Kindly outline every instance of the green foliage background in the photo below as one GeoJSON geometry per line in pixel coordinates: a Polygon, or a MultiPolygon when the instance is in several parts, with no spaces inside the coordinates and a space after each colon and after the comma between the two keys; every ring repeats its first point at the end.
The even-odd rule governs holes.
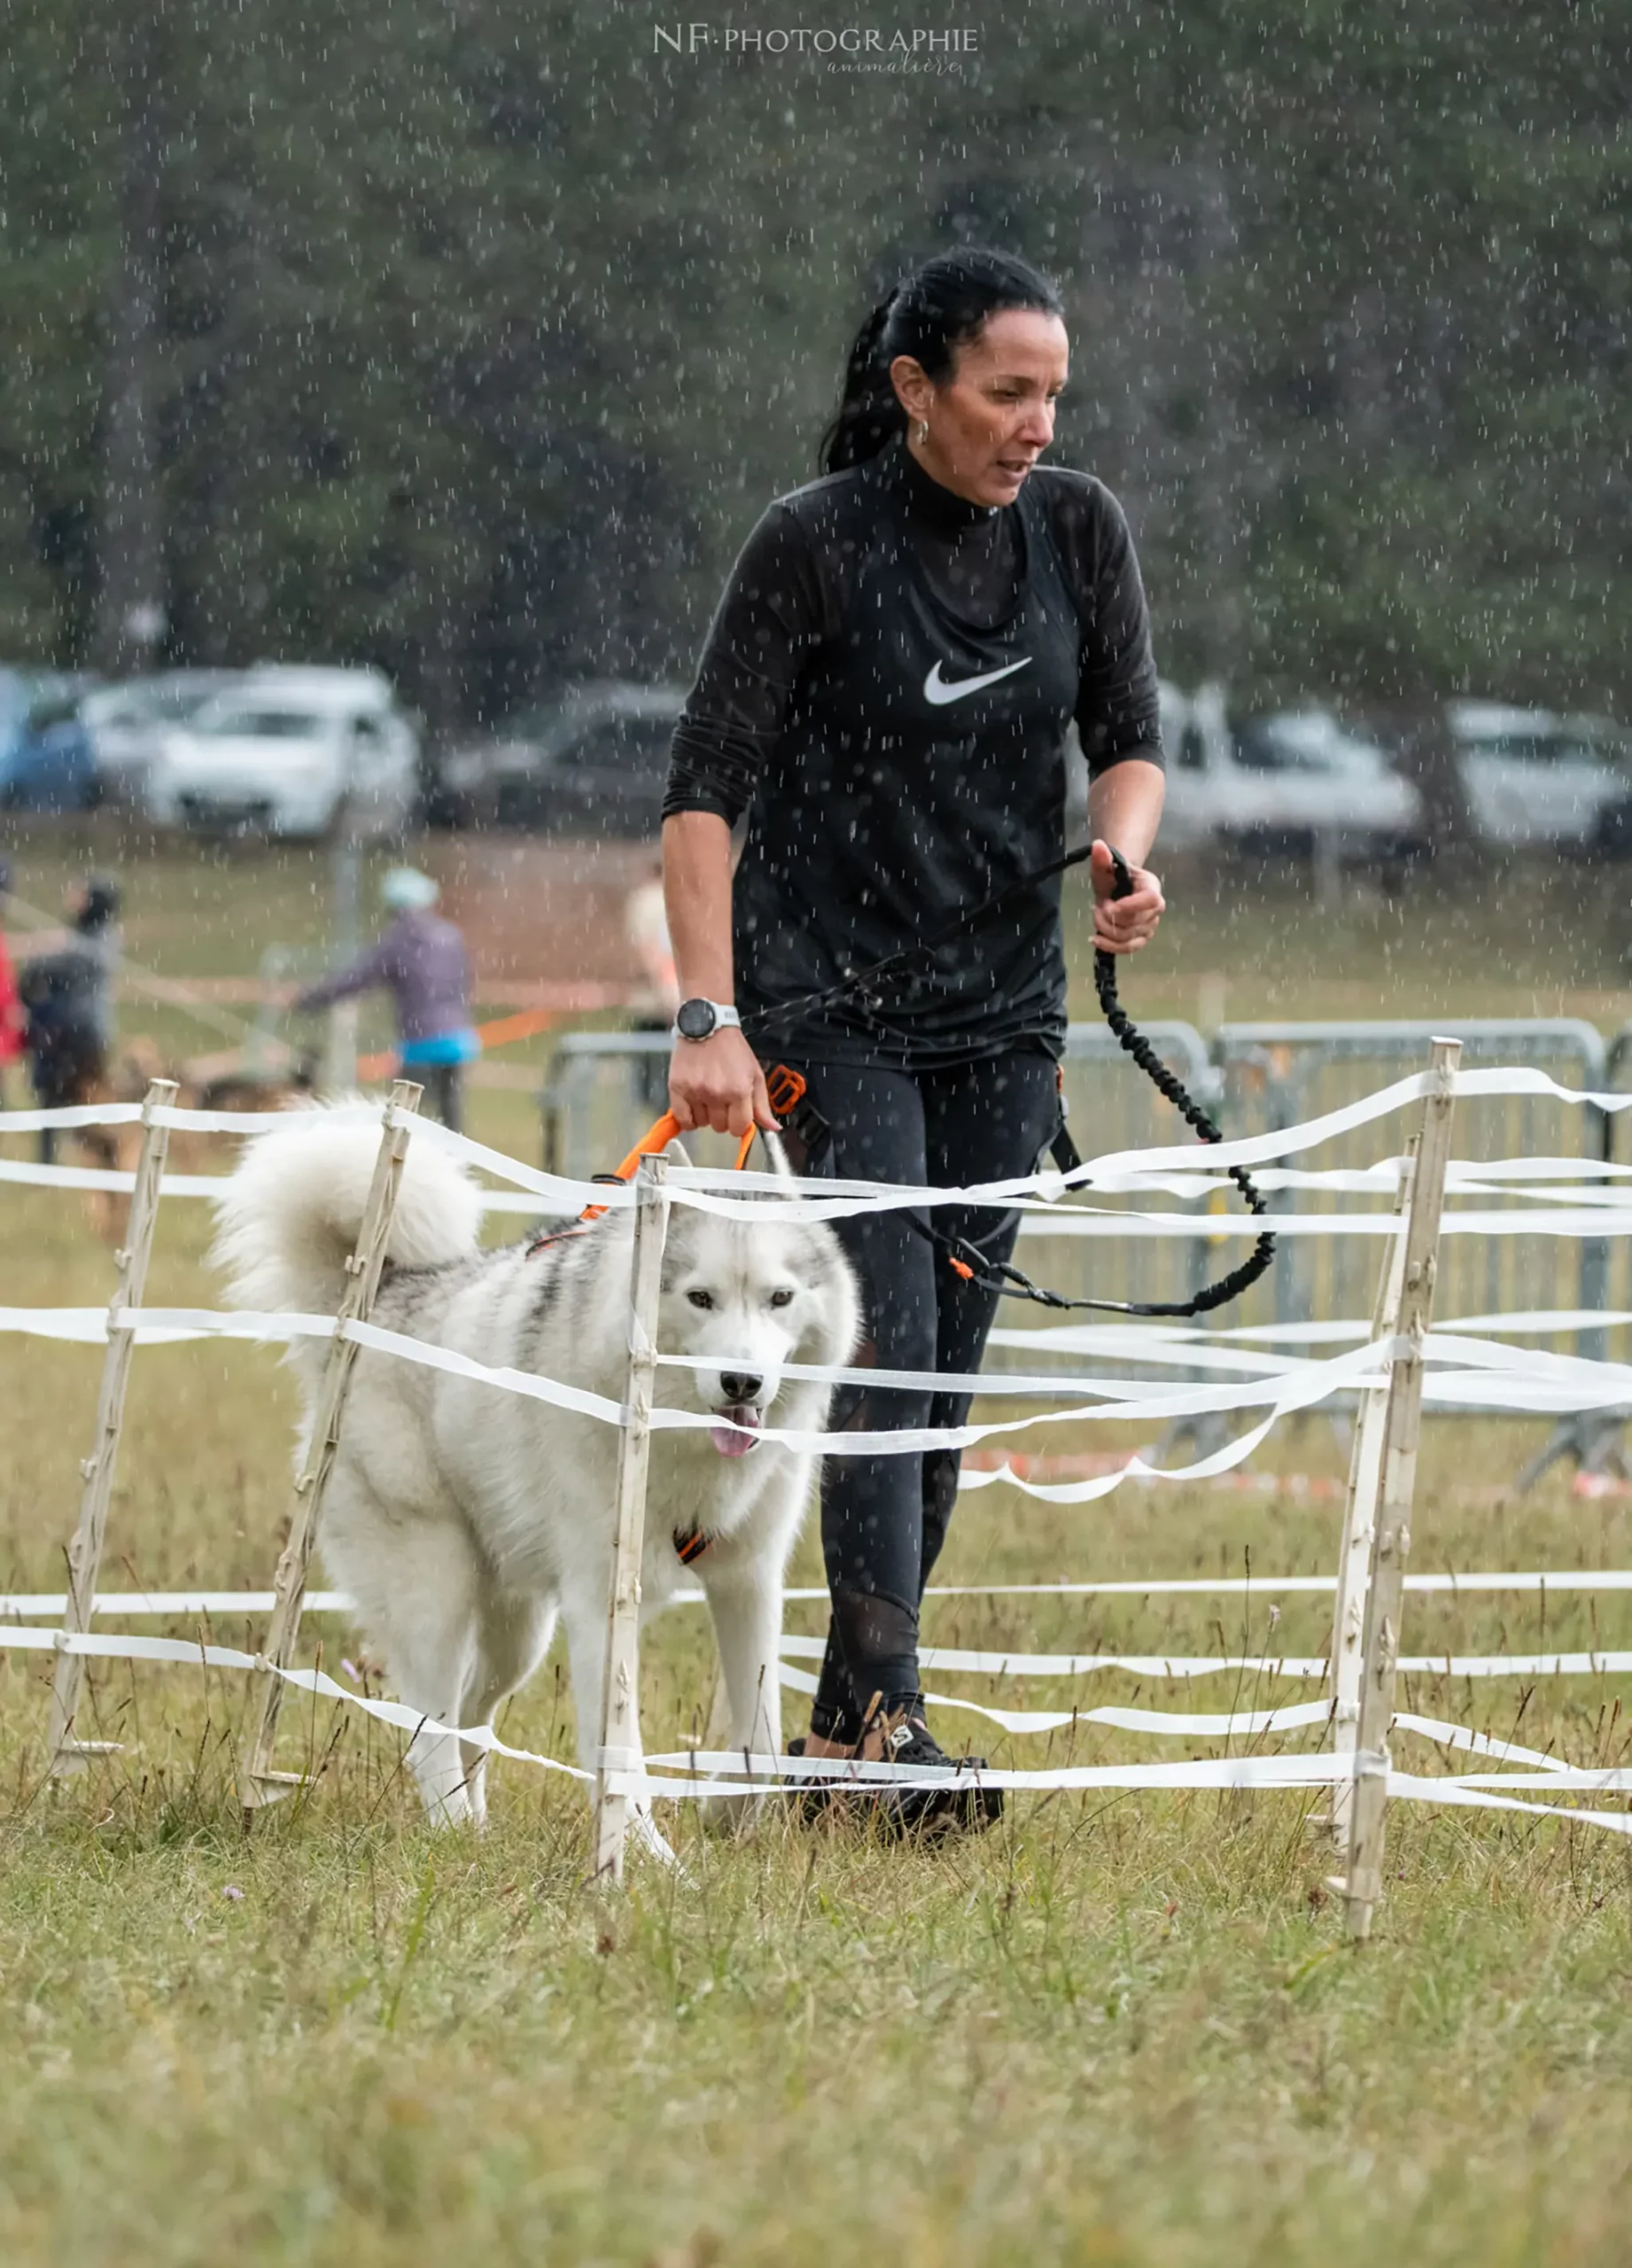
{"type": "MultiPolygon", "coordinates": [[[[980,51],[957,73],[836,73],[814,56],[725,53],[721,14],[710,47],[678,57],[657,35],[662,11],[505,1],[146,0],[161,10],[161,317],[152,364],[171,660],[377,659],[440,721],[484,715],[564,672],[687,670],[725,569],[765,500],[808,478],[855,322],[905,261],[965,237],[1009,244],[1056,272],[1072,302],[1074,372],[1056,454],[1108,478],[1134,516],[1168,674],[1395,700],[1460,688],[1626,711],[1628,489],[1632,10],[1624,0],[1490,0],[1473,19],[1457,0],[1283,0],[1228,12],[1193,0],[1045,0],[924,19],[975,30],[980,51]]],[[[84,658],[95,633],[109,381],[107,301],[122,258],[118,12],[86,0],[12,0],[0,67],[0,657],[84,658]]],[[[831,20],[884,29],[917,19],[863,7],[831,20]]],[[[828,19],[756,8],[756,27],[828,19]]]]}

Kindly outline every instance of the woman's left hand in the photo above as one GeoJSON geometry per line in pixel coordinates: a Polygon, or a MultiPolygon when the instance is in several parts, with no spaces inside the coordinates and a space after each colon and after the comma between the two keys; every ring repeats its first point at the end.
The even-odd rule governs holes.
{"type": "Polygon", "coordinates": [[[1130,864],[1134,886],[1131,894],[1119,899],[1112,896],[1116,882],[1116,870],[1110,849],[1101,838],[1092,843],[1090,865],[1095,897],[1094,949],[1115,954],[1137,951],[1154,936],[1166,905],[1159,878],[1151,871],[1130,864]]]}

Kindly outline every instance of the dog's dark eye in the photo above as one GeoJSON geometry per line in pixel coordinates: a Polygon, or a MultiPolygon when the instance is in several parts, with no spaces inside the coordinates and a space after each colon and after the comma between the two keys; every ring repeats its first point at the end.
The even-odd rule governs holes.
{"type": "Polygon", "coordinates": [[[714,1303],[711,1293],[705,1289],[695,1288],[688,1292],[687,1297],[690,1304],[698,1309],[711,1309],[714,1303]]]}
{"type": "Polygon", "coordinates": [[[785,1307],[792,1301],[795,1294],[792,1287],[781,1287],[772,1293],[769,1304],[773,1309],[785,1307]]]}

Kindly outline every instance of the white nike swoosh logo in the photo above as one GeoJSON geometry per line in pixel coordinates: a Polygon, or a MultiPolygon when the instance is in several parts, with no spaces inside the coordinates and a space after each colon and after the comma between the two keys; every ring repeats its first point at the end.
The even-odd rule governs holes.
{"type": "Polygon", "coordinates": [[[1031,657],[1028,656],[1005,667],[972,678],[949,683],[942,680],[940,662],[936,663],[926,678],[923,688],[925,698],[932,705],[946,705],[1000,680],[1028,666],[1031,657]]]}

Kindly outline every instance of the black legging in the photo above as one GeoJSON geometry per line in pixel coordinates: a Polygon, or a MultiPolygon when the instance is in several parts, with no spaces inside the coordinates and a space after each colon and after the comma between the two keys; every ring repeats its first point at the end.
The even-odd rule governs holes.
{"type": "Polygon", "coordinates": [[[451,1130],[461,1133],[463,1130],[463,1065],[456,1063],[420,1064],[410,1067],[406,1075],[421,1083],[432,1115],[451,1130]]]}
{"type": "MultiPolygon", "coordinates": [[[[938,1449],[890,1456],[832,1456],[824,1461],[821,1488],[822,1542],[833,1606],[828,1645],[810,1721],[819,1736],[854,1740],[874,1693],[889,1705],[918,1699],[918,1613],[925,1584],[943,1546],[959,1480],[960,1452],[938,1449]]],[[[1054,1061],[1039,1049],[920,1073],[799,1062],[812,1102],[831,1126],[832,1141],[812,1169],[878,1182],[944,1186],[1006,1179],[1030,1174],[1057,1126],[1059,1108],[1054,1061]]],[[[858,1365],[965,1373],[978,1370],[998,1296],[971,1285],[899,1214],[880,1213],[842,1219],[835,1229],[861,1279],[867,1327],[858,1365]]],[[[957,1427],[968,1418],[968,1394],[847,1386],[835,1391],[830,1428],[870,1431],[957,1427]]],[[[995,1210],[933,1208],[936,1227],[980,1241],[1003,1229],[984,1249],[994,1261],[1008,1258],[1019,1222],[995,1210]]]]}
{"type": "MultiPolygon", "coordinates": [[[[35,1037],[30,1060],[31,1081],[37,1107],[44,1110],[71,1107],[88,1101],[106,1076],[106,1052],[101,1038],[88,1029],[68,1027],[52,1029],[48,1037],[35,1037]]],[[[38,1155],[41,1162],[49,1166],[56,1161],[58,1129],[47,1126],[38,1132],[38,1155]]]]}

